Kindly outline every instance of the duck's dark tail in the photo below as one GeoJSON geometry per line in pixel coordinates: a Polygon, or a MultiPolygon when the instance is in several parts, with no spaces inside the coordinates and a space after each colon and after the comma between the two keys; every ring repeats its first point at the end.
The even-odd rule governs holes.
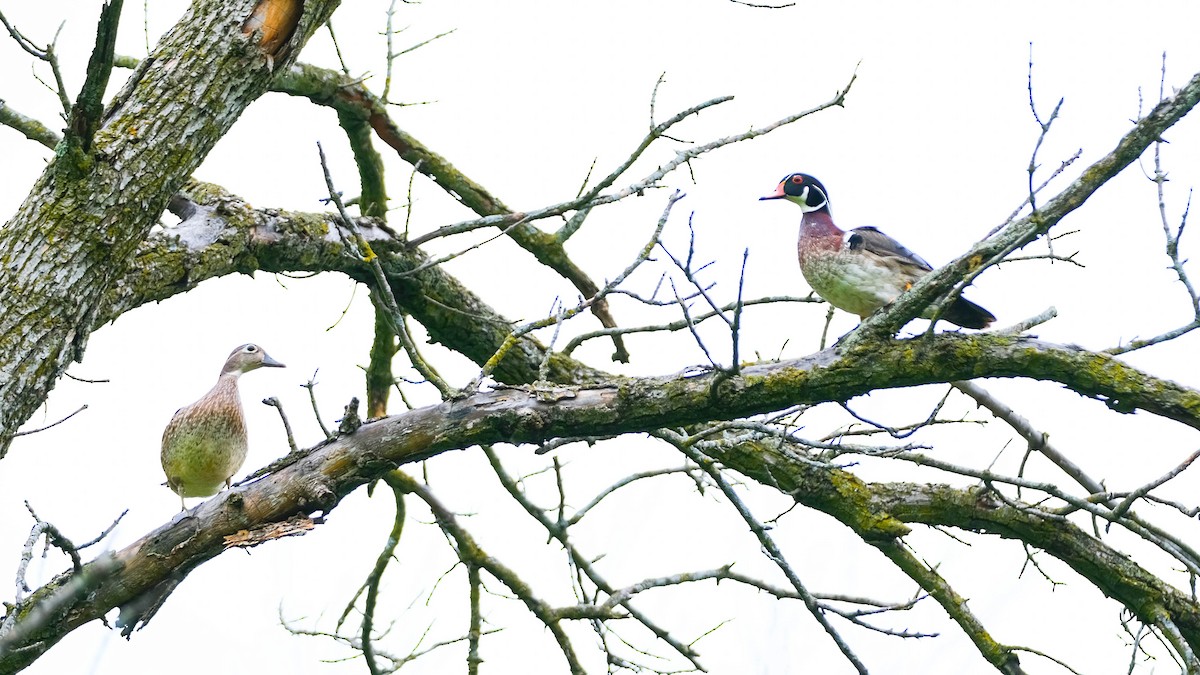
{"type": "Polygon", "coordinates": [[[996,320],[995,316],[982,307],[959,296],[940,318],[964,328],[977,329],[982,329],[987,327],[996,320]]]}

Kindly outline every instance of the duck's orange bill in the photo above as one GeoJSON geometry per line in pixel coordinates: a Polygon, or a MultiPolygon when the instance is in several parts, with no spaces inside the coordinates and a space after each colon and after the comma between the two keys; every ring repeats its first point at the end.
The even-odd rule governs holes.
{"type": "Polygon", "coordinates": [[[783,198],[787,196],[784,189],[786,181],[783,181],[778,184],[776,191],[772,194],[767,196],[760,197],[759,200],[766,200],[783,198]]]}

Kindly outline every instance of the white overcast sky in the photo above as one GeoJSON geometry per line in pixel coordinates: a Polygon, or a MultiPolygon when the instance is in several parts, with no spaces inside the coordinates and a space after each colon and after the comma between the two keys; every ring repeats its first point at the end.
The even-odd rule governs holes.
{"type": "MultiPolygon", "coordinates": [[[[399,124],[515,209],[526,210],[573,197],[594,159],[602,176],[639,143],[648,126],[650,92],[663,71],[655,119],[719,95],[737,96],[673,131],[674,137],[704,143],[827,101],[858,70],[844,109],[829,110],[762,138],[717,151],[667,182],[686,190],[664,237],[680,253],[687,247],[686,217],[693,213],[698,258],[717,261],[708,273],[723,301],[734,297],[742,250],[748,247],[747,296],[808,293],[793,258],[798,208],[755,201],[787,173],[805,170],[824,181],[839,225],[877,225],[936,265],[954,257],[1006,218],[1027,193],[1027,167],[1038,129],[1028,108],[1027,73],[1032,42],[1035,102],[1045,117],[1063,97],[1062,112],[1041,152],[1042,175],[1082,148],[1069,177],[1108,151],[1157,95],[1164,51],[1169,88],[1200,70],[1200,7],[1193,2],[809,3],[771,12],[716,0],[572,2],[429,0],[398,8],[399,48],[454,28],[454,33],[396,61],[394,99],[428,104],[392,109],[399,124]]],[[[89,539],[129,508],[110,546],[122,547],[174,516],[178,499],[162,485],[157,443],[171,413],[206,392],[230,348],[254,340],[290,367],[250,374],[242,382],[252,445],[244,473],[285,451],[276,413],[257,401],[280,396],[304,444],[319,438],[301,384],[320,368],[318,393],[327,422],[360,390],[373,317],[367,295],[339,276],[299,280],[262,275],[211,280],[192,293],[132,312],[94,334],[84,361],[70,372],[108,384],[61,382],[31,426],[53,421],[86,403],[89,409],[61,427],[18,440],[0,467],[0,583],[9,588],[29,526],[23,500],[77,541],[89,539]]],[[[302,538],[221,556],[192,573],[151,624],[128,644],[97,623],[78,630],[26,671],[34,673],[362,673],[362,661],[323,663],[349,654],[325,639],[290,637],[277,623],[280,614],[302,627],[328,629],[371,565],[390,525],[390,496],[357,493],[332,513],[329,524],[302,538]]],[[[1134,166],[1059,227],[1080,232],[1055,245],[1088,266],[1019,262],[990,270],[967,293],[1008,325],[1055,306],[1060,317],[1034,331],[1047,340],[1099,349],[1186,323],[1190,308],[1166,267],[1154,188],[1134,166]]],[[[1123,672],[1128,655],[1119,635],[1118,608],[1053,560],[1047,566],[1066,585],[1054,591],[1035,573],[1020,578],[1021,548],[978,538],[970,549],[936,533],[917,531],[909,539],[958,589],[1000,641],[1045,649],[1086,673],[1123,672]]],[[[577,536],[615,584],[737,561],[740,570],[778,580],[730,509],[679,481],[631,491],[622,505],[599,510],[577,536]]],[[[346,194],[355,194],[355,174],[333,113],[274,93],[254,104],[196,173],[261,206],[320,211],[323,185],[314,144],[323,142],[346,194]]],[[[679,593],[644,599],[649,612],[687,641],[727,619],[731,622],[696,645],[712,673],[851,672],[802,606],[785,606],[724,586],[689,603],[679,593]]],[[[1052,384],[990,381],[987,386],[1052,435],[1057,445],[1115,489],[1130,488],[1164,472],[1197,446],[1197,435],[1143,414],[1119,417],[1052,384]]],[[[555,550],[501,494],[481,455],[472,449],[429,462],[429,482],[495,554],[519,569],[551,603],[572,603],[555,550]]],[[[453,561],[425,511],[415,505],[385,591],[385,619],[398,619],[382,648],[405,653],[431,623],[431,641],[466,633],[462,570],[450,574],[427,608],[424,595],[453,561]]],[[[817,513],[795,512],[775,532],[813,590],[904,599],[913,586],[879,564],[878,554],[817,513]]],[[[447,266],[511,319],[537,319],[574,290],[510,243],[500,240],[447,266]]],[[[847,638],[874,673],[986,673],[987,666],[935,605],[928,601],[903,620],[904,628],[942,631],[939,639],[905,642],[846,629],[847,638]]],[[[596,280],[615,276],[645,240],[670,193],[662,189],[593,215],[568,249],[596,280]]],[[[65,21],[59,42],[67,86],[74,97],[91,47],[99,1],[62,0],[0,3],[9,20],[40,42],[65,21]]],[[[483,642],[484,672],[564,673],[555,645],[513,601],[491,598],[488,618],[507,630],[483,642]]],[[[561,451],[572,464],[576,506],[625,472],[679,463],[670,451],[640,439],[561,451]]],[[[798,356],[816,349],[824,307],[785,305],[747,312],[742,354],[798,356]]],[[[345,58],[382,90],[385,1],[348,2],[333,17],[345,58]]],[[[0,100],[59,129],[57,99],[33,77],[49,75],[7,39],[0,39],[0,100]]],[[[596,341],[576,354],[600,367],[645,375],[670,373],[705,358],[686,337],[630,339],[634,362],[625,368],[608,363],[609,345],[596,341]]],[[[0,127],[0,218],[8,220],[51,155],[48,150],[0,127]]],[[[953,460],[1015,472],[1021,446],[997,423],[990,430],[954,429],[930,436],[953,460]]],[[[1167,134],[1168,208],[1176,219],[1200,174],[1200,118],[1194,113],[1167,134]]],[[[138,56],[180,17],[188,2],[127,3],[117,51],[138,56]]],[[[1127,359],[1157,374],[1200,387],[1196,336],[1127,359]]],[[[943,392],[932,388],[856,400],[856,409],[892,423],[915,422],[943,392]]],[[[427,181],[417,178],[411,227],[418,232],[471,216],[427,181]]],[[[465,384],[476,371],[463,360],[431,346],[428,352],[454,384],[465,384]]],[[[457,672],[465,657],[455,648],[407,667],[415,673],[457,672]]],[[[408,167],[388,156],[392,206],[404,204],[408,167]]],[[[305,61],[335,66],[328,34],[321,31],[302,55],[305,61]]],[[[666,141],[633,169],[628,184],[672,156],[674,145],[666,141]]],[[[834,408],[805,418],[816,437],[845,420],[834,408]]],[[[613,310],[624,325],[663,318],[619,301],[613,310]]],[[[921,474],[868,464],[858,469],[870,479],[922,478],[921,474]]],[[[30,583],[42,583],[65,566],[57,556],[31,566],[30,583]]],[[[514,472],[539,467],[528,449],[503,449],[514,472]]],[[[786,500],[767,495],[752,501],[762,519],[783,511],[786,500]]],[[[1195,503],[1196,476],[1183,475],[1168,494],[1195,503]]],[[[961,398],[950,398],[955,413],[988,419],[961,398]]],[[[533,482],[534,497],[550,505],[553,484],[533,482]]],[[[831,332],[840,336],[858,320],[840,313],[831,332]]],[[[631,287],[649,293],[658,274],[646,272],[631,287]]],[[[1028,655],[1028,672],[1062,672],[1028,655]]],[[[593,643],[583,627],[573,633],[583,654],[593,643]]],[[[433,401],[431,391],[414,390],[415,401],[433,401]]],[[[572,331],[595,328],[587,316],[572,331]]]]}

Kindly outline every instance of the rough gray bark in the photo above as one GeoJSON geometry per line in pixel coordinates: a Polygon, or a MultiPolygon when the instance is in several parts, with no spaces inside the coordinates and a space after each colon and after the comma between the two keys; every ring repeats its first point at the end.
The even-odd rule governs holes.
{"type": "MultiPolygon", "coordinates": [[[[11,641],[0,655],[0,672],[20,670],[78,626],[176,585],[190,570],[221,553],[242,529],[261,542],[278,535],[280,525],[313,526],[306,516],[334,509],[345,495],[399,465],[488,442],[535,443],[559,438],[645,432],[772,412],[794,404],[839,401],[880,389],[982,377],[1029,377],[1058,382],[1121,413],[1140,409],[1200,429],[1200,392],[1131,368],[1112,356],[1015,336],[945,334],[910,340],[892,339],[896,329],[960,280],[1039,236],[1135,159],[1200,100],[1199,74],[1173,97],[1163,102],[1061,195],[930,277],[836,348],[793,361],[752,366],[735,373],[618,379],[561,355],[551,355],[550,380],[576,385],[500,389],[380,420],[269,469],[259,481],[218,496],[125,549],[51,581],[10,612],[22,618],[61,599],[49,619],[11,641]],[[90,574],[92,591],[79,597],[61,591],[90,574]]],[[[15,429],[43,399],[70,361],[79,357],[92,328],[144,303],[186,292],[204,280],[238,271],[336,271],[369,283],[367,266],[347,253],[329,215],[252,211],[244,202],[212,185],[185,184],[188,175],[248,104],[272,85],[271,67],[279,69],[338,3],[309,1],[295,34],[245,35],[246,16],[283,11],[286,0],[199,1],[138,71],[104,119],[90,152],[68,151],[52,162],[16,215],[0,233],[0,456],[15,429]],[[147,239],[147,232],[173,196],[182,225],[147,239]]],[[[997,670],[1020,672],[1013,651],[994,643],[956,606],[965,604],[943,580],[904,549],[908,523],[942,525],[1018,539],[1062,560],[1149,625],[1169,617],[1193,651],[1200,647],[1200,608],[1189,598],[1071,523],[993,499],[989,491],[893,483],[869,484],[834,466],[801,461],[763,443],[735,442],[706,449],[723,464],[839,519],[920,583],[966,631],[997,670]]],[[[433,337],[482,364],[505,342],[511,324],[438,267],[414,273],[427,259],[363,218],[358,224],[383,260],[389,283],[403,310],[422,323],[433,337]]],[[[328,88],[305,93],[347,114],[361,115],[398,153],[432,161],[424,169],[442,185],[458,185],[453,168],[399,130],[365,90],[327,81],[328,88]]],[[[546,347],[523,338],[492,374],[508,384],[534,382],[546,347]]],[[[472,183],[462,199],[480,213],[507,213],[499,201],[472,183]]],[[[561,251],[561,244],[534,237],[522,244],[579,286],[581,282],[539,250],[561,251]]],[[[541,235],[524,223],[514,234],[541,235]]]]}
{"type": "MultiPolygon", "coordinates": [[[[173,202],[171,208],[183,222],[148,238],[135,253],[137,264],[115,284],[106,297],[98,323],[114,320],[129,309],[187,292],[206,280],[234,273],[323,271],[340,272],[360,282],[371,282],[369,266],[347,252],[335,228],[335,216],[328,214],[253,209],[241,199],[215,185],[191,182],[173,202]]],[[[357,224],[375,251],[381,255],[393,292],[405,311],[423,325],[433,340],[446,345],[481,364],[492,356],[512,330],[512,322],[494,311],[482,299],[439,266],[424,267],[430,260],[421,250],[409,248],[369,218],[359,218],[357,224]]],[[[534,381],[546,350],[535,338],[523,337],[492,375],[502,382],[516,384],[534,381]]],[[[609,379],[613,376],[565,356],[553,354],[550,361],[549,379],[556,382],[583,383],[609,379]]]]}
{"type": "Polygon", "coordinates": [[[794,497],[800,503],[829,514],[858,534],[864,541],[886,553],[908,532],[908,523],[956,528],[1018,540],[1040,549],[1061,560],[1148,625],[1154,625],[1157,610],[1164,609],[1173,617],[1193,650],[1200,648],[1200,604],[1153,574],[1121,552],[1064,519],[1054,519],[1008,504],[984,487],[961,489],[942,484],[890,483],[866,483],[849,472],[835,467],[819,467],[795,460],[767,442],[737,442],[718,449],[713,455],[726,465],[755,480],[794,497]]]}
{"type": "MultiPolygon", "coordinates": [[[[104,295],[126,270],[136,249],[179,188],[250,103],[266,91],[274,75],[268,64],[273,57],[259,42],[268,37],[266,32],[245,33],[243,27],[257,6],[250,0],[207,0],[195,3],[127,83],[106,112],[88,151],[65,152],[50,162],[12,219],[0,231],[0,406],[0,458],[4,454],[14,432],[40,404],[69,363],[80,358],[101,311],[104,295]]],[[[338,0],[309,0],[292,39],[297,47],[334,11],[338,0]]],[[[296,0],[261,0],[262,8],[294,4],[296,0]]]]}
{"type": "MultiPolygon", "coordinates": [[[[0,672],[17,671],[72,630],[179,578],[227,548],[226,539],[240,531],[265,531],[299,514],[330,513],[348,493],[400,465],[427,459],[443,452],[497,442],[534,443],[565,436],[606,436],[729,419],[777,410],[793,404],[844,400],[878,389],[975,377],[1006,376],[1029,371],[1131,408],[1145,408],[1200,429],[1200,393],[1085,351],[1017,337],[943,334],[931,337],[873,343],[870,360],[829,349],[804,359],[747,367],[737,376],[635,378],[585,387],[507,388],[412,411],[361,426],[356,432],[283,463],[259,481],[224,492],[113,555],[116,572],[95,590],[0,659],[0,672]]],[[[1200,607],[1134,564],[1108,565],[1107,547],[1078,545],[1083,534],[1069,524],[1054,523],[945,486],[866,485],[834,466],[819,468],[745,448],[721,456],[729,466],[840,518],[869,542],[891,541],[907,533],[906,521],[982,529],[1033,543],[1078,568],[1108,593],[1140,613],[1148,595],[1171,608],[1188,642],[1200,645],[1200,607]],[[920,508],[936,502],[941,508],[920,508]]],[[[78,574],[90,574],[92,562],[79,573],[64,573],[33,594],[30,604],[46,599],[78,574]]]]}

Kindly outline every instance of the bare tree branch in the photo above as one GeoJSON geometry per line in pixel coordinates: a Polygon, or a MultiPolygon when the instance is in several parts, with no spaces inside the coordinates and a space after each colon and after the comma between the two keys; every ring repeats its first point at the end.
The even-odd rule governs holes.
{"type": "Polygon", "coordinates": [[[842,341],[842,348],[849,352],[875,338],[893,334],[937,299],[952,291],[962,280],[975,275],[1049,231],[1057,223],[1080,206],[1105,183],[1136,160],[1149,146],[1200,102],[1200,72],[1173,96],[1165,99],[1123,136],[1112,151],[1085,169],[1078,178],[1057,195],[1046,202],[1040,210],[1009,224],[996,234],[978,243],[958,258],[923,278],[884,310],[865,319],[855,331],[842,341]]]}
{"type": "MultiPolygon", "coordinates": [[[[980,377],[1041,373],[1086,394],[1103,396],[1120,409],[1141,408],[1200,429],[1200,413],[1192,404],[1200,392],[1141,373],[1108,357],[1022,338],[987,335],[938,334],[932,337],[874,344],[870,361],[840,357],[832,349],[804,359],[745,367],[714,392],[710,382],[716,375],[629,379],[616,384],[577,389],[572,396],[546,400],[521,389],[500,389],[362,425],[358,431],[314,450],[302,464],[293,464],[252,484],[216,496],[190,513],[191,517],[168,524],[116,554],[121,571],[47,629],[51,641],[139,595],[180,569],[189,569],[221,553],[225,535],[286,519],[297,512],[329,511],[352,490],[379,477],[398,464],[422,460],[450,449],[500,441],[537,443],[561,435],[613,435],[767,412],[797,403],[846,399],[878,388],[980,377]]],[[[1156,603],[1170,602],[1169,612],[1184,635],[1200,642],[1200,610],[1176,595],[1127,561],[1118,565],[1125,580],[1136,580],[1137,590],[1113,587],[1128,582],[1106,577],[1092,579],[1136,612],[1146,605],[1134,596],[1152,591],[1156,603]]],[[[928,518],[932,513],[889,501],[880,511],[893,516],[872,516],[866,538],[897,537],[908,531],[896,517],[928,518]]],[[[1024,539],[1075,566],[1075,556],[1046,531],[1021,532],[1024,539]]],[[[1006,507],[1005,529],[1024,521],[1045,528],[1045,518],[1006,507]]],[[[829,503],[835,516],[863,508],[861,502],[829,503]]],[[[720,461],[745,473],[754,473],[744,462],[721,456],[720,461]]],[[[50,593],[73,577],[68,571],[42,590],[50,593]]],[[[978,529],[978,524],[954,521],[952,512],[937,514],[956,526],[978,529]]],[[[960,514],[978,519],[980,506],[973,499],[971,509],[960,514]]],[[[1065,522],[1052,533],[1061,538],[1072,533],[1065,522]]],[[[0,658],[0,667],[23,662],[15,653],[12,660],[0,658]]],[[[962,497],[953,491],[943,511],[962,497]]],[[[775,482],[785,492],[796,490],[775,482]]],[[[1011,528],[998,531],[1010,537],[1011,528]]],[[[1080,569],[1085,576],[1098,572],[1080,569]]]]}

